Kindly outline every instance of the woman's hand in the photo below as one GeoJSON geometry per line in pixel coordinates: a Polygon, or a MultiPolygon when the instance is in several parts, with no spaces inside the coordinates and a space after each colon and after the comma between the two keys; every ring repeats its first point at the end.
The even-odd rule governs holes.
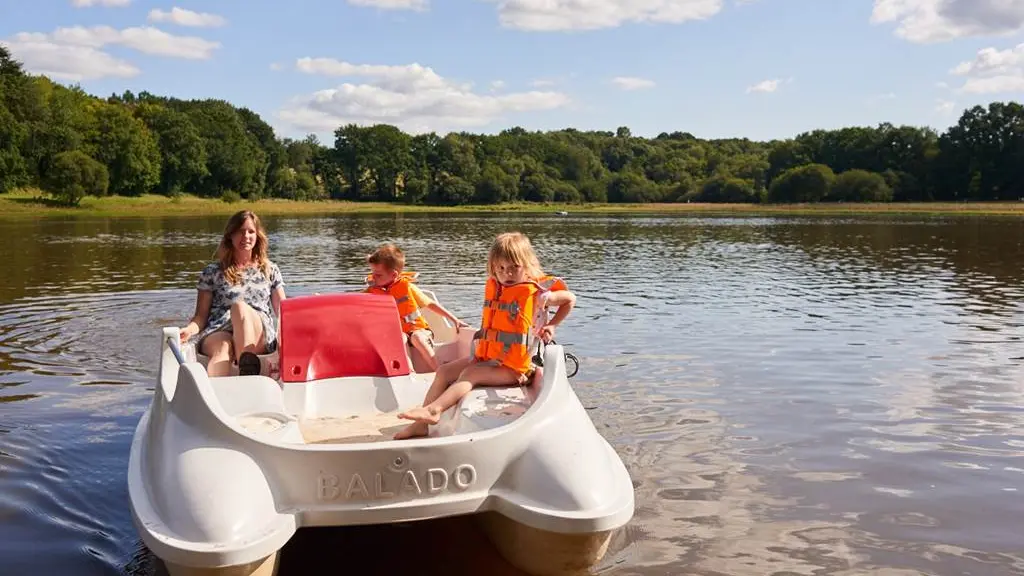
{"type": "Polygon", "coordinates": [[[546,345],[554,338],[555,332],[555,325],[547,324],[542,326],[538,332],[538,338],[539,336],[546,345]]]}
{"type": "Polygon", "coordinates": [[[198,326],[193,322],[188,325],[184,328],[179,331],[179,338],[181,343],[183,344],[189,340],[193,336],[198,333],[198,326]]]}
{"type": "Polygon", "coordinates": [[[468,328],[472,327],[469,324],[464,321],[460,319],[456,319],[455,322],[456,328],[456,332],[458,333],[460,332],[462,328],[468,328]]]}

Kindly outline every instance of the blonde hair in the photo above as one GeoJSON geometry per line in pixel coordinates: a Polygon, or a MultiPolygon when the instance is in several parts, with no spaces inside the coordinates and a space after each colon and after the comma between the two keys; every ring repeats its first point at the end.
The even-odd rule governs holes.
{"type": "Polygon", "coordinates": [[[405,257],[403,251],[395,245],[391,243],[385,243],[367,257],[367,263],[382,265],[389,270],[393,271],[402,272],[405,265],[405,257]]]}
{"type": "Polygon", "coordinates": [[[251,253],[251,259],[269,280],[271,273],[270,263],[267,255],[268,251],[268,241],[267,236],[258,216],[254,212],[247,210],[242,210],[231,216],[226,224],[222,238],[216,252],[216,256],[224,276],[231,285],[237,285],[241,279],[242,272],[234,261],[234,246],[231,238],[244,224],[246,220],[251,220],[256,229],[257,238],[251,253]]]}
{"type": "Polygon", "coordinates": [[[488,255],[487,271],[490,276],[495,277],[497,273],[495,269],[498,261],[507,261],[524,268],[528,278],[532,280],[538,280],[543,274],[539,261],[528,237],[518,232],[506,232],[498,235],[493,242],[488,255]]]}

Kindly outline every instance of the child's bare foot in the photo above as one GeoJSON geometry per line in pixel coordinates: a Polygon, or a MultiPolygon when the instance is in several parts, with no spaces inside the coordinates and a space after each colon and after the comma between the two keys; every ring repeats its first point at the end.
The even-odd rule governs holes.
{"type": "Polygon", "coordinates": [[[416,437],[425,436],[428,434],[428,424],[421,422],[414,422],[398,432],[393,437],[393,439],[398,440],[416,437]]]}
{"type": "Polygon", "coordinates": [[[398,418],[412,420],[421,423],[432,425],[436,425],[439,421],[441,412],[437,408],[431,407],[419,407],[397,414],[398,418]]]}

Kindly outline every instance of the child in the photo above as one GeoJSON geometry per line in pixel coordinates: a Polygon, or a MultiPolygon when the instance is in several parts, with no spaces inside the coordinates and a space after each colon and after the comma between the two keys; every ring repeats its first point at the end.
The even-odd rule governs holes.
{"type": "Polygon", "coordinates": [[[404,253],[396,245],[388,243],[381,246],[366,258],[372,273],[368,276],[369,287],[363,291],[372,294],[389,295],[395,298],[397,304],[403,331],[406,335],[406,342],[420,352],[432,372],[438,369],[433,343],[433,333],[420,310],[427,308],[450,320],[455,325],[457,330],[468,325],[428,297],[412,283],[418,275],[404,272],[405,260],[404,253]]]}
{"type": "Polygon", "coordinates": [[[424,405],[398,414],[401,418],[415,421],[393,437],[399,439],[427,435],[429,425],[438,423],[441,413],[456,404],[476,386],[526,385],[536,369],[532,362],[531,346],[537,337],[548,343],[553,338],[556,325],[563,321],[575,305],[575,295],[567,290],[548,291],[535,281],[544,277],[529,239],[521,233],[503,233],[496,238],[489,252],[487,268],[489,276],[485,290],[482,325],[472,356],[445,364],[437,370],[432,384],[425,397],[424,405]],[[549,305],[559,308],[551,321],[540,323],[541,313],[549,305]]]}

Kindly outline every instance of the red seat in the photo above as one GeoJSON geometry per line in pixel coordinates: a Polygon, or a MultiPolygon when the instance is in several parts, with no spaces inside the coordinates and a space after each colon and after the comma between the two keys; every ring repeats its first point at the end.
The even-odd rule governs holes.
{"type": "Polygon", "coordinates": [[[279,340],[280,373],[282,382],[300,382],[352,376],[387,377],[410,374],[405,341],[395,300],[389,296],[360,293],[343,293],[289,298],[282,301],[279,340]]]}

